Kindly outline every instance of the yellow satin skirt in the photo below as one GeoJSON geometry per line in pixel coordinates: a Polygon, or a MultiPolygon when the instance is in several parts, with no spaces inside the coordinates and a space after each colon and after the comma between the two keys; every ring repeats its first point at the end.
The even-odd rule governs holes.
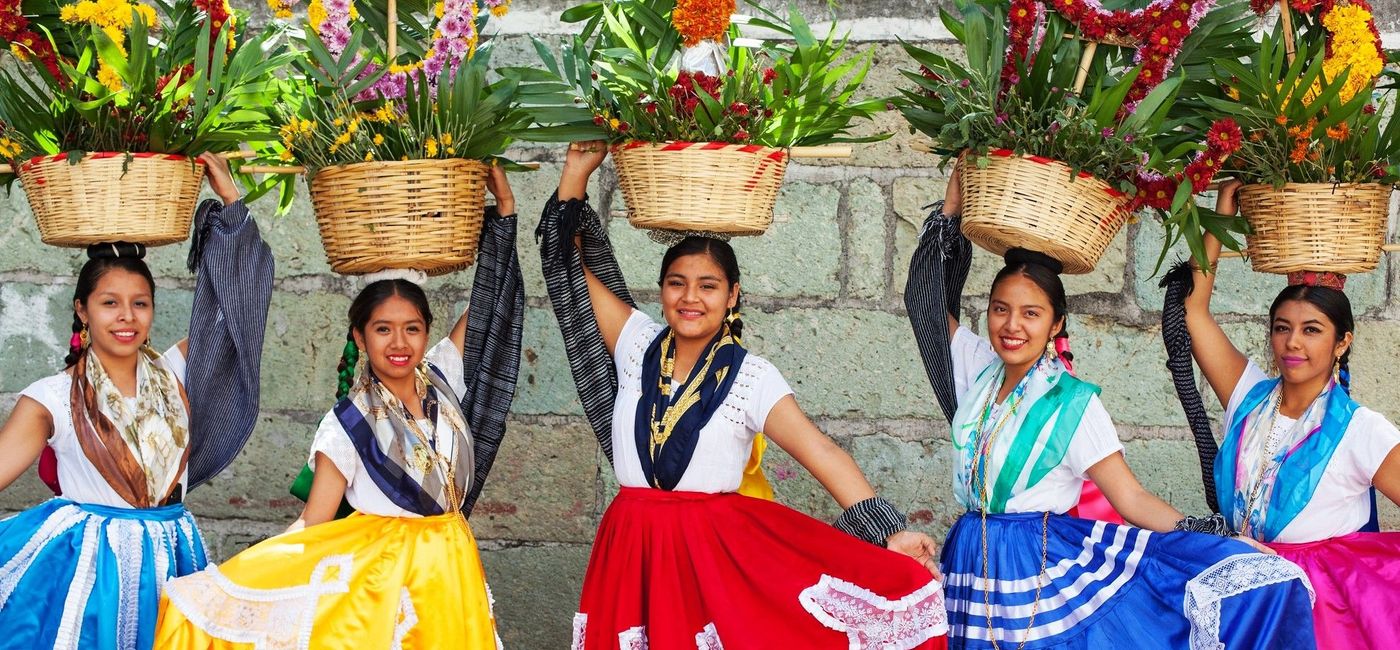
{"type": "Polygon", "coordinates": [[[474,538],[465,522],[454,514],[419,519],[357,515],[271,538],[240,553],[223,564],[165,583],[154,648],[266,650],[318,648],[462,648],[470,650],[494,650],[498,645],[490,595],[474,538]]]}

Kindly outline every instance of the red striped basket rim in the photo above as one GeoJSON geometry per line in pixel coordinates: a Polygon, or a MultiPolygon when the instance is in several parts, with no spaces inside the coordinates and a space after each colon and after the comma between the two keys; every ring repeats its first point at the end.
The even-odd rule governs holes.
{"type": "Polygon", "coordinates": [[[687,142],[673,141],[661,142],[639,141],[629,141],[614,145],[614,150],[626,150],[651,146],[659,146],[661,151],[680,151],[692,149],[707,151],[733,149],[745,153],[757,153],[769,149],[778,149],[768,156],[775,161],[780,162],[787,157],[787,150],[783,148],[768,147],[763,145],[720,142],[687,142]]]}
{"type": "MultiPolygon", "coordinates": [[[[1018,155],[1013,150],[1004,149],[993,149],[989,151],[989,155],[1008,158],[1018,157],[1028,161],[1046,165],[1054,163],[1066,164],[1061,161],[1046,157],[1036,155],[1026,154],[1018,155]]],[[[1127,196],[1125,193],[1110,186],[1103,190],[1115,198],[1123,198],[1127,196]]],[[[1078,178],[1102,180],[1089,173],[1082,170],[1078,172],[1078,178]]]]}
{"type": "MultiPolygon", "coordinates": [[[[187,160],[192,157],[186,155],[151,152],[88,152],[84,154],[83,159],[103,159],[130,156],[134,158],[150,159],[155,158],[177,161],[187,160]]],[[[26,170],[35,165],[48,161],[67,160],[68,153],[60,153],[51,155],[35,156],[20,164],[20,168],[26,170]]]]}

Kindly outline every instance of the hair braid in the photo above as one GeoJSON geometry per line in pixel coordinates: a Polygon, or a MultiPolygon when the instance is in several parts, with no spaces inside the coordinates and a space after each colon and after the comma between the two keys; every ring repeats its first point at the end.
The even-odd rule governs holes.
{"type": "Polygon", "coordinates": [[[359,355],[359,351],[354,339],[353,328],[347,332],[346,341],[338,367],[336,400],[344,399],[349,393],[355,378],[355,371],[359,355]]]}

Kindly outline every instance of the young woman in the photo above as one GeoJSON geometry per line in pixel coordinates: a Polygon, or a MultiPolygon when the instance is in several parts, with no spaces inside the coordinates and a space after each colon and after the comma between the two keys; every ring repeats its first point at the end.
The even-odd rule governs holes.
{"type": "Polygon", "coordinates": [[[807,420],[779,371],[741,343],[739,268],[730,245],[715,239],[689,236],[670,248],[662,259],[659,283],[664,324],[633,308],[599,218],[585,200],[586,181],[607,155],[600,142],[572,145],[557,193],[545,209],[539,231],[547,283],[585,405],[622,487],[599,526],[574,627],[574,648],[924,648],[941,647],[945,627],[940,585],[933,576],[932,539],[904,530],[904,517],[877,497],[850,457],[807,420]],[[737,494],[758,431],[773,440],[816,476],[846,511],[838,525],[850,535],[772,502],[737,494]],[[920,561],[885,550],[885,545],[920,561]]]}
{"type": "Polygon", "coordinates": [[[954,495],[967,510],[950,531],[942,553],[952,648],[1026,647],[1145,648],[1313,648],[1308,583],[1297,568],[1280,558],[1255,552],[1248,544],[1212,535],[1175,531],[1196,523],[1144,489],[1125,463],[1119,438],[1094,385],[1075,378],[1069,370],[1066,297],[1056,261],[1040,253],[1012,248],[990,289],[985,340],[959,324],[957,311],[972,249],[958,229],[958,199],[955,177],[947,199],[929,218],[912,263],[906,301],[922,351],[942,350],[925,360],[942,402],[953,405],[954,495]],[[1132,527],[1064,516],[1078,499],[1086,479],[1092,479],[1132,527]]]}
{"type": "Polygon", "coordinates": [[[185,493],[224,469],[248,439],[258,414],[258,369],[274,264],[222,158],[201,155],[211,187],[223,202],[209,201],[199,207],[191,266],[198,274],[189,335],[161,355],[150,348],[149,335],[154,320],[155,284],[139,244],[92,245],[75,287],[73,339],[64,371],[27,386],[0,432],[0,490],[8,486],[49,449],[57,470],[45,480],[62,495],[0,522],[0,646],[20,648],[151,648],[161,588],[169,578],[203,569],[206,554],[195,520],[182,504],[185,493]]]}
{"type": "Polygon", "coordinates": [[[352,373],[348,394],[325,416],[310,448],[315,477],[304,512],[287,532],[252,547],[221,565],[168,584],[156,641],[161,648],[390,647],[486,649],[498,647],[489,591],[467,518],[499,449],[518,371],[525,302],[515,246],[514,198],[499,166],[488,183],[497,206],[488,208],[470,306],[445,338],[429,348],[429,332],[433,319],[424,290],[395,271],[370,281],[351,304],[347,367],[352,373]],[[343,498],[358,512],[344,519],[332,520],[343,498]]]}
{"type": "MultiPolygon", "coordinates": [[[[1184,300],[1191,353],[1225,410],[1223,440],[1212,469],[1217,501],[1231,528],[1266,544],[1307,571],[1317,596],[1314,608],[1317,646],[1327,648],[1389,648],[1400,633],[1400,533],[1359,533],[1373,516],[1373,488],[1400,504],[1400,433],[1384,416],[1353,401],[1349,394],[1348,360],[1354,340],[1354,318],[1339,275],[1294,273],[1270,306],[1267,335],[1277,376],[1266,374],[1234,346],[1209,310],[1216,275],[1191,267],[1194,288],[1184,300]]],[[[1238,183],[1221,187],[1216,211],[1235,214],[1238,183]]],[[[1208,256],[1213,266],[1219,255],[1220,242],[1207,236],[1208,256]]]]}

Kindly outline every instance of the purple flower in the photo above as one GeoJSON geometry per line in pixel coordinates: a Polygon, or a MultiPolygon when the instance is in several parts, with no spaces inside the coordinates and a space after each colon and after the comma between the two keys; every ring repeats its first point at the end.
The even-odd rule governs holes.
{"type": "Polygon", "coordinates": [[[323,42],[330,51],[337,55],[343,52],[351,37],[348,29],[341,25],[333,25],[329,19],[321,27],[320,37],[323,42]]]}
{"type": "Polygon", "coordinates": [[[962,79],[959,83],[960,88],[968,88],[971,83],[969,79],[962,79]]]}
{"type": "Polygon", "coordinates": [[[1008,79],[1009,84],[1015,86],[1013,85],[1018,85],[1020,81],[1020,77],[1016,74],[1012,74],[1008,79]]]}
{"type": "Polygon", "coordinates": [[[1101,130],[1101,137],[1105,139],[1113,138],[1114,132],[1112,128],[1106,127],[1101,130]]]}
{"type": "Polygon", "coordinates": [[[1059,132],[1062,128],[1062,124],[1057,121],[1051,124],[1048,129],[1050,134],[1054,134],[1059,132]]]}
{"type": "Polygon", "coordinates": [[[439,25],[443,37],[456,39],[468,36],[473,25],[470,20],[460,15],[446,14],[439,25]]]}
{"type": "Polygon", "coordinates": [[[995,117],[995,124],[999,126],[1004,125],[1007,121],[1009,117],[1005,114],[997,114],[995,117]]]}
{"type": "Polygon", "coordinates": [[[327,13],[331,15],[341,14],[348,15],[350,6],[348,0],[325,0],[324,7],[327,13]]]}
{"type": "Polygon", "coordinates": [[[1134,143],[1135,139],[1135,135],[1130,133],[1123,137],[1123,141],[1128,144],[1134,143]]]}

